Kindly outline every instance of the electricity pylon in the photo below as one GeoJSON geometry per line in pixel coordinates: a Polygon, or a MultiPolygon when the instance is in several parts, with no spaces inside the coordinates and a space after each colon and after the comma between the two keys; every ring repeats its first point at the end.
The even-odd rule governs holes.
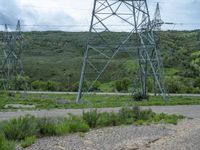
{"type": "Polygon", "coordinates": [[[153,29],[155,31],[161,31],[161,28],[164,23],[164,22],[161,17],[160,8],[159,3],[157,3],[155,11],[154,16],[152,23],[153,29]]]}
{"type": "MultiPolygon", "coordinates": [[[[152,21],[152,28],[154,32],[154,37],[156,44],[157,50],[158,48],[159,64],[157,60],[154,65],[156,66],[156,68],[160,70],[160,74],[159,72],[158,77],[160,81],[164,86],[164,76],[163,65],[160,54],[160,34],[161,28],[164,23],[164,22],[161,17],[160,8],[159,3],[157,3],[154,15],[154,17],[152,21]]],[[[156,96],[158,94],[156,93],[160,90],[159,89],[156,84],[155,81],[155,77],[154,79],[154,92],[156,96]]]]}
{"type": "Polygon", "coordinates": [[[16,28],[16,31],[8,32],[8,26],[9,25],[5,24],[5,29],[3,37],[3,55],[1,69],[1,77],[3,80],[4,88],[5,90],[12,89],[11,80],[14,82],[16,81],[13,81],[18,79],[16,78],[23,75],[23,71],[21,59],[22,49],[22,42],[23,38],[21,33],[21,29],[20,20],[18,20],[16,28]]]}
{"type": "Polygon", "coordinates": [[[79,88],[77,97],[76,102],[79,103],[82,97],[85,92],[90,92],[96,83],[100,78],[105,71],[109,66],[114,58],[121,55],[124,53],[131,58],[139,60],[140,74],[141,89],[143,96],[147,96],[147,80],[148,74],[150,71],[153,75],[156,85],[159,89],[161,94],[166,101],[167,99],[163,83],[159,76],[161,71],[160,64],[160,57],[159,53],[157,49],[156,42],[154,36],[153,26],[151,21],[147,4],[146,0],[94,0],[94,5],[91,22],[90,29],[90,35],[88,40],[86,49],[84,53],[84,57],[80,80],[79,84],[79,88]],[[92,83],[88,85],[86,78],[89,76],[91,78],[92,70],[96,73],[92,83]],[[122,33],[115,33],[115,31],[125,31],[122,33]],[[138,51],[136,56],[135,51],[138,51]]]}

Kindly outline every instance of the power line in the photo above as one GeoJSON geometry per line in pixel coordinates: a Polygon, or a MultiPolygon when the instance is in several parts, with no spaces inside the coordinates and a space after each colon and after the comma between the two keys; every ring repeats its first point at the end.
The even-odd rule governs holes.
{"type": "MultiPolygon", "coordinates": [[[[78,24],[74,25],[76,24],[72,25],[52,25],[38,24],[31,24],[33,25],[29,24],[23,24],[20,26],[24,26],[27,27],[25,26],[30,27],[62,27],[60,28],[65,27],[88,27],[91,25],[87,24],[89,25],[83,24],[85,25],[78,24]]],[[[118,26],[125,27],[126,26],[130,26],[128,25],[117,25],[109,24],[106,26],[112,26],[110,27],[114,26],[112,27],[118,26]]],[[[6,24],[9,26],[14,26],[16,25],[10,24],[6,24]]],[[[4,24],[0,24],[2,26],[6,25],[4,24]]]]}
{"type": "MultiPolygon", "coordinates": [[[[23,24],[20,26],[29,27],[53,27],[58,28],[73,27],[89,27],[89,23],[88,25],[86,24],[81,25],[81,24],[64,25],[54,25],[38,24],[23,24]]],[[[175,25],[188,26],[186,25],[190,26],[193,25],[191,26],[195,25],[193,26],[198,25],[200,25],[200,23],[176,23],[168,22],[164,22],[165,25],[175,25]]],[[[125,27],[130,25],[117,25],[109,24],[106,26],[116,27],[114,26],[119,27],[125,27]]],[[[13,24],[6,24],[9,26],[16,26],[13,24]]],[[[0,26],[5,26],[6,22],[5,24],[1,23],[0,26]]]]}
{"type": "Polygon", "coordinates": [[[200,23],[178,23],[168,22],[164,22],[165,25],[177,25],[186,26],[190,26],[193,25],[191,26],[196,25],[200,25],[200,23]]]}
{"type": "Polygon", "coordinates": [[[28,7],[35,8],[47,9],[52,8],[56,8],[68,10],[76,10],[81,11],[79,10],[86,11],[90,11],[93,10],[88,8],[86,9],[74,8],[64,7],[60,6],[54,7],[56,6],[52,7],[39,6],[33,5],[21,5],[23,6],[20,5],[19,7],[26,7],[24,8],[28,7]]]}

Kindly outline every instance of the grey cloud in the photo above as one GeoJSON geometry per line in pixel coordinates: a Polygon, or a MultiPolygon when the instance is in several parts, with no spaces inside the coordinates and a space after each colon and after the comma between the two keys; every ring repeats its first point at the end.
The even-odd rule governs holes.
{"type": "MultiPolygon", "coordinates": [[[[41,11],[39,9],[28,7],[27,8],[23,7],[19,7],[19,0],[0,0],[0,24],[16,24],[18,19],[22,20],[24,25],[25,24],[38,25],[42,24],[47,25],[64,25],[81,24],[81,21],[77,20],[77,21],[72,17],[70,15],[65,13],[64,10],[59,10],[52,12],[50,12],[52,11],[47,9],[47,12],[41,11]]],[[[167,22],[184,23],[199,23],[200,25],[200,0],[157,0],[165,3],[160,3],[162,19],[167,22]]],[[[78,27],[52,28],[47,27],[43,26],[37,27],[39,26],[34,26],[36,27],[23,27],[23,30],[63,30],[72,31],[83,30],[83,28],[78,27]]],[[[154,13],[156,4],[154,0],[148,0],[150,12],[152,17],[154,13]]],[[[191,26],[185,27],[187,26],[179,26],[175,28],[178,29],[193,29],[196,27],[191,26]]],[[[86,19],[91,20],[89,19],[91,18],[86,15],[83,19],[88,20],[86,19]]],[[[92,6],[92,2],[91,0],[91,4],[92,6]]],[[[200,28],[200,26],[196,28],[200,28]]],[[[171,29],[171,27],[168,28],[171,29]]]]}
{"type": "Polygon", "coordinates": [[[3,24],[17,24],[17,20],[19,19],[19,16],[21,12],[19,8],[17,6],[17,1],[15,0],[11,0],[3,1],[5,0],[0,0],[0,23],[3,24]]]}
{"type": "MultiPolygon", "coordinates": [[[[51,10],[49,10],[45,13],[41,13],[39,9],[37,9],[29,7],[25,8],[26,7],[20,7],[17,0],[0,0],[0,24],[9,24],[13,25],[17,24],[17,20],[22,20],[22,24],[33,25],[50,25],[48,26],[55,25],[60,25],[60,26],[64,25],[68,25],[75,24],[76,22],[72,17],[67,14],[64,13],[64,11],[60,10],[51,13],[51,10]]],[[[35,30],[73,30],[74,28],[72,27],[68,29],[63,27],[63,28],[50,27],[44,26],[23,26],[22,29],[26,31],[35,30]]],[[[9,26],[9,28],[13,29],[16,27],[14,26],[9,26]]],[[[3,29],[2,26],[1,29],[3,29]]]]}
{"type": "Polygon", "coordinates": [[[195,21],[200,21],[200,1],[198,0],[193,0],[189,2],[183,7],[183,11],[184,9],[189,16],[190,17],[198,20],[195,21]]]}

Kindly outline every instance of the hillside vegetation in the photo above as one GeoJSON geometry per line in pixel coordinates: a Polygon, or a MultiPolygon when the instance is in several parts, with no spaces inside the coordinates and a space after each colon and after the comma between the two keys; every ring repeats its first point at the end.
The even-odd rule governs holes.
{"type": "MultiPolygon", "coordinates": [[[[28,78],[27,79],[32,90],[69,91],[76,91],[79,79],[82,60],[83,52],[85,48],[85,44],[88,36],[87,32],[76,33],[64,32],[52,32],[31,32],[23,33],[24,39],[23,65],[25,74],[28,78]]],[[[165,78],[168,91],[172,93],[199,93],[200,91],[200,30],[194,31],[166,31],[160,33],[161,41],[160,47],[165,69],[166,78],[165,78]]],[[[117,57],[113,64],[105,74],[104,78],[97,83],[95,90],[102,91],[121,91],[125,92],[131,90],[130,86],[131,82],[137,75],[137,59],[133,60],[130,59],[123,64],[119,63],[124,59],[123,55],[122,57],[117,57]],[[121,67],[121,70],[115,69],[121,67]]],[[[152,81],[149,79],[149,91],[152,92],[152,81]]]]}

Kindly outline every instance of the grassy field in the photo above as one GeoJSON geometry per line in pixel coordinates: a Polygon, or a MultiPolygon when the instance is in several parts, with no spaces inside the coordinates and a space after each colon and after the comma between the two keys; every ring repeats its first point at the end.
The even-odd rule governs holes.
{"type": "Polygon", "coordinates": [[[16,108],[11,107],[5,108],[6,105],[12,104],[33,105],[36,107],[34,109],[59,109],[80,108],[89,108],[93,107],[93,108],[114,107],[119,107],[127,105],[132,106],[130,105],[147,106],[154,106],[175,105],[196,105],[200,104],[200,97],[170,97],[168,102],[164,102],[162,98],[158,96],[158,97],[151,96],[148,100],[137,102],[133,100],[130,96],[113,96],[109,95],[105,96],[101,95],[88,95],[84,97],[83,96],[83,100],[80,105],[75,103],[76,95],[67,95],[53,94],[55,95],[49,94],[20,94],[10,95],[5,93],[0,95],[0,110],[3,111],[11,110],[15,110],[16,108]]]}

